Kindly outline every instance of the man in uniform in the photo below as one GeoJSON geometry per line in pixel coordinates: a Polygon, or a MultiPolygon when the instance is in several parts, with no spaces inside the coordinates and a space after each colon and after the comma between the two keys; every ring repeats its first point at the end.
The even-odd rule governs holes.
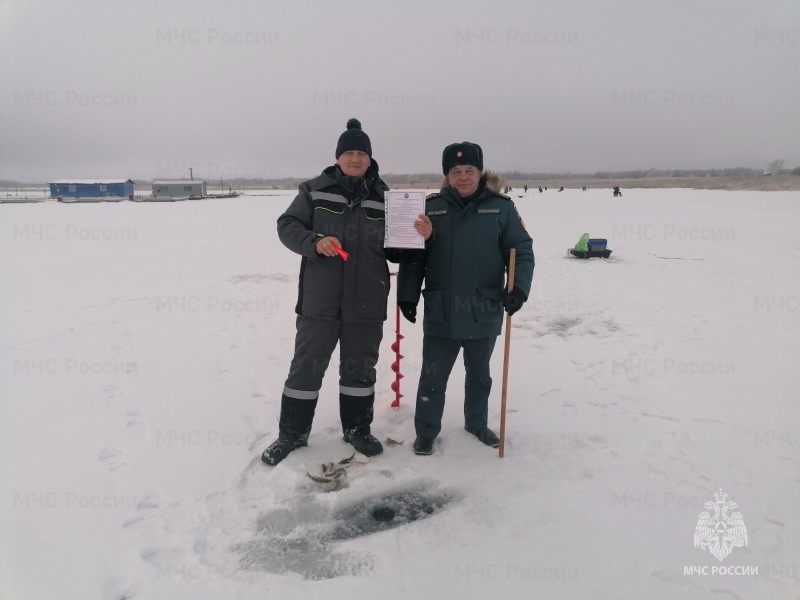
{"type": "Polygon", "coordinates": [[[509,315],[515,313],[527,299],[530,292],[534,265],[532,241],[512,200],[499,192],[500,178],[484,171],[482,149],[478,144],[463,142],[449,145],[443,150],[442,165],[446,179],[440,192],[430,195],[426,202],[426,213],[434,227],[421,256],[401,262],[398,285],[398,301],[405,318],[413,323],[416,319],[416,308],[421,295],[424,299],[422,368],[416,399],[414,452],[420,455],[431,455],[435,439],[440,432],[448,378],[459,352],[463,349],[466,374],[464,405],[465,429],[486,445],[497,448],[500,439],[488,427],[488,398],[491,390],[490,359],[502,325],[504,308],[509,315]],[[514,290],[507,294],[506,276],[511,248],[516,249],[514,290]]]}

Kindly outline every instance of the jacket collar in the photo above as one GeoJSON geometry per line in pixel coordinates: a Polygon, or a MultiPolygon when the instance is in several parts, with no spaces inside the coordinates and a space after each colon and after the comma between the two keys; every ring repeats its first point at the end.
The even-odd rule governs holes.
{"type": "MultiPolygon", "coordinates": [[[[500,193],[505,183],[502,175],[494,171],[488,170],[484,170],[481,176],[481,182],[479,186],[485,186],[491,193],[500,193]]],[[[445,189],[450,187],[446,176],[444,176],[441,186],[442,191],[445,189]]]]}
{"type": "Polygon", "coordinates": [[[342,172],[338,165],[334,164],[324,169],[322,175],[329,179],[329,184],[339,183],[344,188],[351,191],[358,189],[365,181],[368,189],[374,187],[380,191],[382,197],[382,190],[381,185],[385,186],[385,183],[380,179],[378,162],[372,157],[370,166],[362,179],[346,175],[342,172]]]}

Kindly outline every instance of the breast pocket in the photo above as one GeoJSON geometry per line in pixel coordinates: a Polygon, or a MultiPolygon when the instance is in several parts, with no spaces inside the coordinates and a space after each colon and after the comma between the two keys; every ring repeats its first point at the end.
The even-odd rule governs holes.
{"type": "Polygon", "coordinates": [[[376,201],[366,200],[362,205],[364,216],[362,221],[364,231],[368,240],[373,243],[379,243],[382,247],[385,234],[385,214],[384,205],[376,201]]]}

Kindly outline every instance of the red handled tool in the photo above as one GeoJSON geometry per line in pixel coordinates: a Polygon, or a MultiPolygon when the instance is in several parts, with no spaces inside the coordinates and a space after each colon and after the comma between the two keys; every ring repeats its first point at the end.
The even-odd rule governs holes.
{"type": "Polygon", "coordinates": [[[348,259],[349,254],[345,251],[339,246],[337,244],[333,243],[333,247],[342,258],[345,261],[349,260],[348,259]]]}
{"type": "MultiPolygon", "coordinates": [[[[341,248],[341,247],[334,243],[332,243],[333,247],[342,258],[345,262],[346,261],[348,260],[349,254],[341,248]]],[[[317,233],[317,236],[321,238],[326,237],[328,237],[321,233],[317,233]]]]}

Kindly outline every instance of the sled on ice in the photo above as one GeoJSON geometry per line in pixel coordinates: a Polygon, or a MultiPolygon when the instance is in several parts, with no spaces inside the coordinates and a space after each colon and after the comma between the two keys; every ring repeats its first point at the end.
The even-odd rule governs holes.
{"type": "Polygon", "coordinates": [[[592,239],[588,233],[584,233],[576,245],[572,248],[568,248],[568,255],[577,258],[585,259],[597,257],[602,258],[609,258],[612,252],[607,246],[607,239],[599,238],[592,239]]]}

